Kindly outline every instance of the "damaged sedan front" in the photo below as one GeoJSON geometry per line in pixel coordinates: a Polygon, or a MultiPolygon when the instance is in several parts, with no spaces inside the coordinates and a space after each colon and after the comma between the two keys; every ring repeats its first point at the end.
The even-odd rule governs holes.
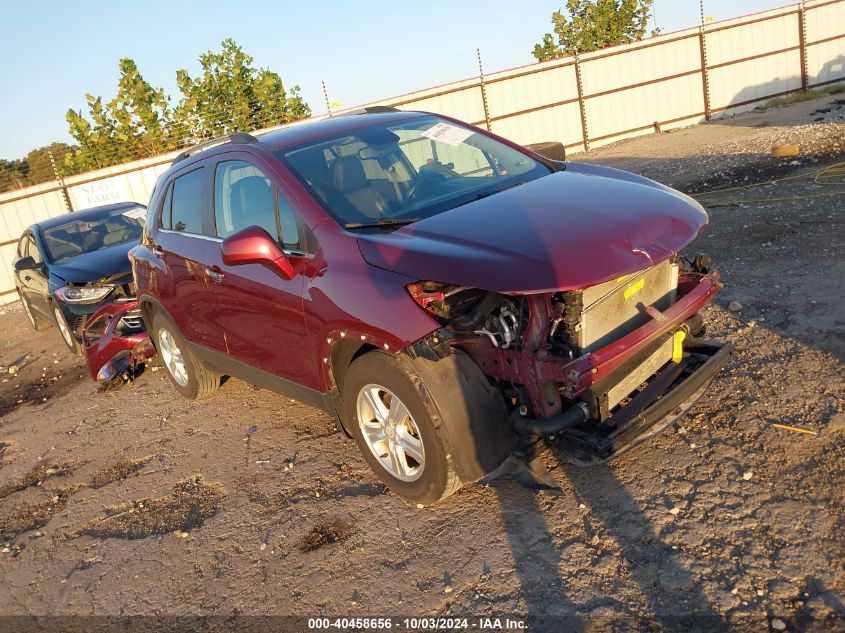
{"type": "Polygon", "coordinates": [[[16,287],[29,322],[38,331],[52,324],[57,328],[67,349],[80,354],[82,329],[88,318],[102,307],[122,297],[134,296],[134,284],[127,252],[139,242],[147,207],[136,203],[119,203],[79,211],[47,219],[27,228],[19,240],[17,258],[14,264],[16,287]]]}

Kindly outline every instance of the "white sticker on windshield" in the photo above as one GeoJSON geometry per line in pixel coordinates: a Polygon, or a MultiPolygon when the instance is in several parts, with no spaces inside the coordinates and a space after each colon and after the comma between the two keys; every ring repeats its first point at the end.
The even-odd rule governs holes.
{"type": "Polygon", "coordinates": [[[122,213],[126,217],[133,219],[145,219],[147,214],[147,210],[141,207],[137,208],[131,209],[122,213]]]}
{"type": "Polygon", "coordinates": [[[446,123],[439,123],[422,133],[422,136],[454,146],[459,145],[475,132],[446,123]]]}

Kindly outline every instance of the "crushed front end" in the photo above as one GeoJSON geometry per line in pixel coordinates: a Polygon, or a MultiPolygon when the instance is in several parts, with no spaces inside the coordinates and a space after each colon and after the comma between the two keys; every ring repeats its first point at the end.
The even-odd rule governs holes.
{"type": "Polygon", "coordinates": [[[460,348],[472,357],[486,375],[495,382],[512,407],[511,420],[518,432],[530,437],[557,436],[569,458],[576,463],[594,463],[608,459],[647,438],[684,413],[697,400],[730,357],[731,347],[703,339],[704,325],[699,311],[712,301],[721,286],[719,271],[711,270],[706,255],[687,262],[675,256],[641,271],[581,289],[547,293],[508,295],[428,282],[409,285],[408,289],[414,299],[443,325],[443,329],[413,347],[413,353],[432,355],[447,353],[446,345],[460,348]]]}
{"type": "Polygon", "coordinates": [[[104,306],[92,316],[83,327],[82,340],[91,377],[105,387],[120,384],[133,378],[140,370],[147,359],[156,354],[152,344],[136,298],[132,297],[123,297],[104,306]]]}

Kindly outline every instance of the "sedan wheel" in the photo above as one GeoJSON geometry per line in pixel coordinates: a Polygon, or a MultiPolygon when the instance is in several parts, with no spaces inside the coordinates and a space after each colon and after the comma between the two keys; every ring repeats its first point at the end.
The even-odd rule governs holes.
{"type": "Polygon", "coordinates": [[[56,325],[60,332],[63,340],[69,349],[76,354],[80,353],[81,348],[75,337],[62,312],[59,307],[54,305],[53,308],[53,313],[56,325]]]}
{"type": "Polygon", "coordinates": [[[420,432],[406,405],[393,392],[381,385],[370,383],[360,389],[357,400],[357,415],[363,439],[369,449],[383,467],[395,478],[408,482],[414,481],[422,475],[425,465],[425,451],[420,432]]]}
{"type": "Polygon", "coordinates": [[[172,334],[167,330],[162,328],[159,333],[159,351],[162,357],[163,362],[174,381],[181,386],[187,386],[188,380],[187,370],[183,355],[176,342],[172,334]]]}

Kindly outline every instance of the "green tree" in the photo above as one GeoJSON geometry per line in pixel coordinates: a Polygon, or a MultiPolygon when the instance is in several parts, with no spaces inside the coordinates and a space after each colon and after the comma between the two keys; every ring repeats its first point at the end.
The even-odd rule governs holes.
{"type": "Polygon", "coordinates": [[[299,94],[299,85],[287,91],[279,75],[267,69],[253,68],[253,58],[231,39],[225,39],[219,52],[207,51],[199,56],[202,73],[193,79],[185,69],[177,71],[177,83],[183,96],[175,111],[170,131],[174,137],[179,137],[185,144],[238,131],[249,131],[310,116],[310,109],[299,94]]]}
{"type": "Polygon", "coordinates": [[[57,167],[61,172],[66,153],[74,151],[73,147],[61,142],[54,142],[48,146],[35,149],[28,153],[25,159],[28,166],[28,176],[29,184],[37,184],[50,181],[55,180],[55,174],[50,159],[49,153],[52,151],[57,167]]]}
{"type": "Polygon", "coordinates": [[[170,99],[161,88],[155,88],[145,81],[134,61],[125,57],[119,61],[119,78],[116,96],[108,102],[99,96],[86,95],[87,113],[70,109],[66,115],[70,133],[78,145],[64,151],[63,168],[68,174],[106,167],[140,158],[152,156],[207,138],[235,131],[248,131],[305,117],[310,114],[310,109],[300,96],[298,85],[288,91],[277,74],[266,69],[257,69],[252,66],[253,60],[232,39],[226,39],[219,53],[209,51],[199,56],[203,74],[192,79],[184,69],[177,72],[177,82],[183,96],[177,108],[170,109],[170,99]]]}
{"type": "Polygon", "coordinates": [[[117,141],[124,146],[129,153],[136,156],[150,156],[164,152],[168,147],[167,136],[167,124],[169,116],[168,100],[161,88],[154,88],[144,80],[134,61],[128,58],[122,58],[119,63],[120,76],[116,97],[107,105],[114,122],[114,131],[117,141]]]}
{"type": "Polygon", "coordinates": [[[569,55],[597,50],[606,47],[642,39],[646,32],[653,0],[567,0],[565,14],[558,10],[552,14],[552,19],[554,34],[545,34],[541,42],[534,46],[533,55],[541,62],[569,55]]]}
{"type": "Polygon", "coordinates": [[[8,191],[23,188],[29,184],[28,175],[28,165],[25,159],[18,159],[10,160],[0,159],[0,191],[8,191]]]}
{"type": "Polygon", "coordinates": [[[170,115],[166,96],[161,88],[154,88],[144,80],[133,60],[124,58],[119,61],[119,78],[116,96],[106,104],[101,97],[87,94],[88,118],[80,111],[68,110],[66,117],[71,135],[80,146],[65,156],[65,166],[71,172],[101,168],[139,158],[155,155],[168,150],[167,127],[170,115]]]}

